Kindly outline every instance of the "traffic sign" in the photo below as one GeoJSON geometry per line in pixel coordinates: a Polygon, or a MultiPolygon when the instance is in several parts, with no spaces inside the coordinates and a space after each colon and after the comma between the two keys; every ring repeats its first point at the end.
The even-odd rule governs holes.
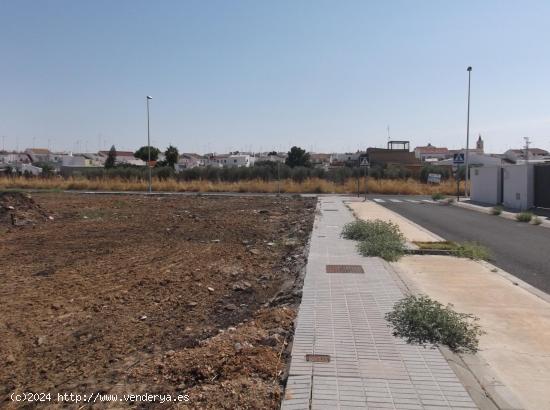
{"type": "Polygon", "coordinates": [[[453,163],[456,164],[462,164],[465,162],[464,157],[464,153],[455,153],[453,156],[453,163]]]}
{"type": "Polygon", "coordinates": [[[360,166],[363,166],[361,167],[365,166],[365,167],[369,165],[368,159],[366,158],[362,158],[360,164],[360,166]]]}

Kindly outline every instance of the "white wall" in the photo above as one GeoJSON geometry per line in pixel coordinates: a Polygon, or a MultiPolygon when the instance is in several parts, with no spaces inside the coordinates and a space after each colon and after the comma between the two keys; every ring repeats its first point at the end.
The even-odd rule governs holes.
{"type": "Polygon", "coordinates": [[[501,167],[493,166],[488,166],[486,167],[475,167],[470,169],[471,187],[471,200],[477,202],[495,205],[500,202],[501,180],[501,167]]]}
{"type": "Polygon", "coordinates": [[[512,165],[504,167],[503,180],[503,205],[507,207],[519,210],[526,210],[534,206],[534,172],[533,165],[524,164],[526,165],[512,165]]]}

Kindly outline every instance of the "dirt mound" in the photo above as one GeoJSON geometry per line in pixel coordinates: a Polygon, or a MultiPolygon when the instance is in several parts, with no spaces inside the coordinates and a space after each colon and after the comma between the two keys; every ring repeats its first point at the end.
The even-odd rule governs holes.
{"type": "Polygon", "coordinates": [[[5,192],[0,194],[0,226],[16,226],[35,225],[42,222],[47,221],[49,217],[48,213],[44,210],[34,201],[30,195],[17,192],[5,192]]]}

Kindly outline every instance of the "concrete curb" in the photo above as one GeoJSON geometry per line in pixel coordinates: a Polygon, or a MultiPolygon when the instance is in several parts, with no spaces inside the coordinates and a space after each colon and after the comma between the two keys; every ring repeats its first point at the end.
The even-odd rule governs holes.
{"type": "MultiPolygon", "coordinates": [[[[477,205],[467,203],[459,202],[454,202],[450,204],[450,205],[462,208],[467,209],[486,214],[491,215],[491,208],[488,208],[477,205]]],[[[511,212],[507,211],[502,211],[501,215],[492,215],[492,216],[505,218],[506,219],[516,221],[516,213],[511,212]]],[[[537,226],[543,227],[550,228],[550,220],[541,219],[541,224],[537,226]]],[[[535,224],[530,224],[533,225],[535,224]]]]}

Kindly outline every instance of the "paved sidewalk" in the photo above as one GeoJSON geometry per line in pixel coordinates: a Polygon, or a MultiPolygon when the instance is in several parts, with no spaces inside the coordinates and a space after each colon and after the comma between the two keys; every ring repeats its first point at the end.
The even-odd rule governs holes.
{"type": "Polygon", "coordinates": [[[345,206],[341,197],[320,197],[319,212],[315,220],[301,303],[293,345],[291,366],[282,409],[410,409],[473,409],[475,405],[439,350],[410,345],[392,336],[391,329],[387,327],[384,315],[403,294],[384,261],[377,258],[365,258],[356,253],[355,242],[340,238],[341,226],[353,220],[351,212],[345,206]],[[326,265],[361,265],[365,273],[326,273],[326,265]],[[330,355],[330,363],[312,363],[306,361],[305,354],[330,355]]]}

